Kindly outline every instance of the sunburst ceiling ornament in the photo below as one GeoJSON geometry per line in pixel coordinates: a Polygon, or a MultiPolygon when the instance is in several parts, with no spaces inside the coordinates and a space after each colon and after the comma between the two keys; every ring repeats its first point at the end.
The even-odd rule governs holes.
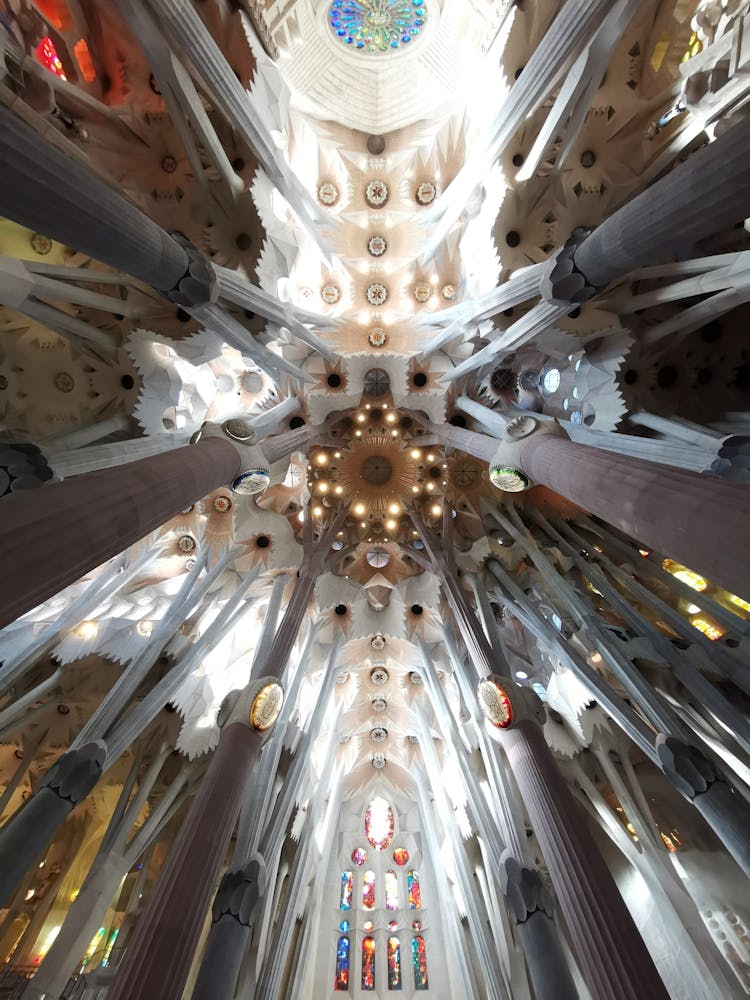
{"type": "Polygon", "coordinates": [[[329,12],[329,21],[333,32],[345,44],[365,52],[383,52],[401,48],[412,42],[423,30],[427,17],[425,0],[333,0],[329,12]]]}

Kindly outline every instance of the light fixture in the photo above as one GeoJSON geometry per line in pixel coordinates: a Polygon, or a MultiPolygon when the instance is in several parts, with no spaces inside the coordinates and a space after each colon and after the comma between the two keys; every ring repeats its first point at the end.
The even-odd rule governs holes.
{"type": "Polygon", "coordinates": [[[395,413],[391,412],[386,415],[386,422],[391,423],[395,422],[397,418],[395,413]]]}
{"type": "Polygon", "coordinates": [[[387,530],[391,531],[395,531],[397,528],[397,522],[391,519],[386,521],[386,525],[387,530]]]}
{"type": "Polygon", "coordinates": [[[415,448],[411,450],[410,455],[412,459],[418,459],[421,457],[421,453],[420,449],[415,448]]]}
{"type": "Polygon", "coordinates": [[[389,505],[388,510],[391,515],[396,516],[400,513],[401,509],[399,503],[394,502],[389,505]]]}
{"type": "Polygon", "coordinates": [[[366,513],[366,507],[364,503],[358,501],[353,507],[353,512],[356,516],[361,518],[366,513]]]}
{"type": "Polygon", "coordinates": [[[431,511],[432,515],[436,517],[440,516],[442,513],[442,507],[438,504],[432,505],[431,511]]]}

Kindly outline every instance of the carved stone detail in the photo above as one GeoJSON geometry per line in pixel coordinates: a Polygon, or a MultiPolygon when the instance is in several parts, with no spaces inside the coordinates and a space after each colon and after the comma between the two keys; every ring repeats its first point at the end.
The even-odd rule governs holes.
{"type": "Polygon", "coordinates": [[[717,779],[717,775],[710,761],[697,749],[672,736],[661,734],[656,738],[656,749],[662,771],[670,781],[683,795],[692,800],[706,792],[717,779]]]}
{"type": "Polygon", "coordinates": [[[575,306],[592,298],[600,290],[588,282],[587,278],[577,267],[575,261],[575,253],[578,247],[591,233],[591,229],[577,227],[569,239],[548,261],[541,283],[540,293],[546,301],[554,304],[575,306]]]}
{"type": "Polygon", "coordinates": [[[106,756],[106,744],[101,740],[94,740],[77,749],[71,750],[62,755],[49,771],[44,779],[42,787],[49,788],[62,799],[66,799],[74,805],[83,800],[89,793],[102,775],[106,756]]]}
{"type": "Polygon", "coordinates": [[[523,866],[516,858],[506,853],[501,860],[500,873],[501,886],[510,912],[518,924],[524,923],[533,913],[541,911],[551,918],[553,914],[552,901],[537,871],[523,866]]]}
{"type": "Polygon", "coordinates": [[[164,291],[165,296],[176,304],[184,306],[198,306],[217,301],[218,297],[218,282],[214,271],[208,258],[182,233],[175,231],[169,235],[185,250],[188,257],[188,266],[184,274],[173,288],[164,291]]]}
{"type": "Polygon", "coordinates": [[[264,879],[262,867],[258,860],[253,860],[245,868],[227,872],[221,882],[214,901],[213,910],[213,922],[217,923],[223,916],[230,916],[247,928],[252,925],[258,902],[262,891],[264,879]]]}

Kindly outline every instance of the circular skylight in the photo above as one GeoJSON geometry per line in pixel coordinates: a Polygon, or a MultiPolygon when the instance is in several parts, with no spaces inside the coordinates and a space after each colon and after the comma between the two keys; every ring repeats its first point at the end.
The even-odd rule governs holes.
{"type": "Polygon", "coordinates": [[[365,52],[386,52],[408,46],[423,30],[427,17],[425,0],[333,0],[329,10],[329,22],[332,31],[344,44],[365,52]]]}
{"type": "Polygon", "coordinates": [[[543,391],[547,394],[553,394],[559,388],[561,377],[559,369],[555,368],[551,368],[545,372],[542,378],[542,385],[543,391]]]}

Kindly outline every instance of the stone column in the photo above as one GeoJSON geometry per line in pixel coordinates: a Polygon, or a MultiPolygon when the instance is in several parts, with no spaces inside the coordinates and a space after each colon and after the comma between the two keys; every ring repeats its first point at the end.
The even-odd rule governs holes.
{"type": "Polygon", "coordinates": [[[503,747],[546,862],[582,973],[593,996],[598,1000],[668,1000],[668,995],[649,953],[591,833],[580,807],[572,797],[536,722],[527,717],[514,721],[512,715],[503,718],[493,726],[511,726],[496,729],[497,740],[503,747]]]}
{"type": "Polygon", "coordinates": [[[44,139],[8,109],[0,105],[0,214],[29,228],[47,235],[158,289],[180,304],[197,305],[215,299],[217,292],[216,280],[207,259],[184,238],[164,231],[131,202],[111,188],[84,162],[70,157],[44,139]]]}
{"type": "Polygon", "coordinates": [[[101,776],[106,756],[105,743],[97,740],[62,755],[48,773],[41,789],[0,829],[0,906],[6,904],[31,866],[47,845],[55,831],[76,805],[86,797],[101,776]]]}
{"type": "Polygon", "coordinates": [[[578,1000],[578,992],[566,960],[554,922],[552,903],[542,884],[538,871],[524,866],[511,855],[507,855],[501,863],[500,880],[509,910],[515,922],[516,929],[526,961],[536,1000],[578,1000]]]}
{"type": "Polygon", "coordinates": [[[181,1000],[219,871],[223,863],[240,808],[249,774],[261,751],[262,736],[275,722],[281,707],[282,689],[271,677],[251,683],[239,697],[168,859],[152,897],[140,919],[119,969],[108,1000],[181,1000]]]}

